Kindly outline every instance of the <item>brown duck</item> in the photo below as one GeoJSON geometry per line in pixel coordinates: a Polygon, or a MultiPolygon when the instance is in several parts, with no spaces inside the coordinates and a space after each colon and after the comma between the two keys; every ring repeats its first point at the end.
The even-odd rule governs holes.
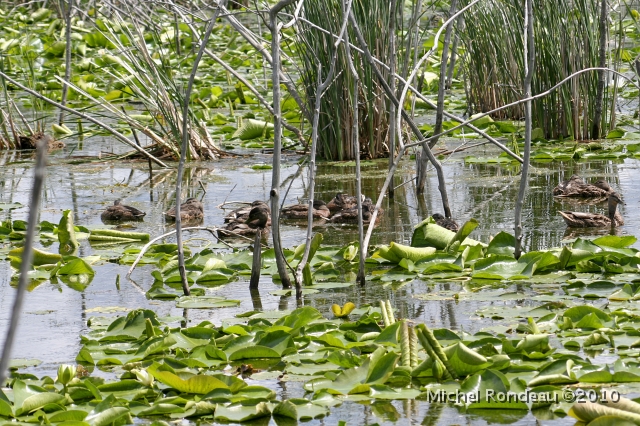
{"type": "Polygon", "coordinates": [[[553,195],[557,197],[570,197],[593,198],[606,198],[613,190],[609,184],[603,179],[599,179],[593,184],[584,182],[584,180],[577,175],[573,174],[570,179],[562,182],[553,189],[553,195]]]}
{"type": "MultiPolygon", "coordinates": [[[[281,211],[281,217],[288,219],[308,219],[308,204],[296,204],[290,206],[284,207],[281,211]]],[[[327,205],[324,201],[318,200],[313,200],[313,218],[318,219],[327,219],[331,216],[331,212],[327,205]]]]}
{"type": "MultiPolygon", "coordinates": [[[[326,205],[331,212],[333,214],[342,210],[351,209],[357,207],[357,197],[348,195],[341,193],[337,193],[336,196],[326,205]]],[[[364,202],[364,196],[362,196],[364,202]]]]}
{"type": "MultiPolygon", "coordinates": [[[[198,221],[203,219],[204,215],[204,208],[202,203],[198,200],[194,198],[188,198],[184,203],[180,205],[179,212],[181,221],[198,221]]],[[[175,221],[176,217],[176,208],[174,205],[171,209],[164,213],[165,219],[168,221],[175,221]]]]}
{"type": "Polygon", "coordinates": [[[432,217],[435,221],[436,224],[446,229],[456,232],[459,230],[459,225],[452,219],[444,217],[442,214],[436,213],[432,215],[432,217]]]}
{"type": "MultiPolygon", "coordinates": [[[[330,221],[333,223],[358,223],[358,211],[357,207],[353,207],[355,208],[346,209],[339,212],[332,216],[330,221]]],[[[364,224],[369,224],[371,220],[375,207],[372,203],[370,199],[366,199],[362,206],[362,215],[364,224]]],[[[383,210],[379,208],[378,214],[376,218],[376,224],[378,223],[383,212],[383,210]]]]}
{"type": "Polygon", "coordinates": [[[139,210],[133,207],[121,204],[121,199],[114,200],[114,205],[108,207],[101,215],[101,220],[104,222],[129,221],[138,221],[142,220],[146,213],[139,210]]]}
{"type": "Polygon", "coordinates": [[[271,220],[269,207],[266,204],[262,203],[263,204],[254,206],[250,211],[245,221],[231,221],[223,228],[218,230],[218,237],[221,238],[237,236],[254,236],[258,233],[260,233],[262,238],[266,238],[269,233],[271,220]]]}
{"type": "MultiPolygon", "coordinates": [[[[261,200],[257,200],[253,202],[252,201],[251,205],[242,207],[234,210],[227,214],[224,218],[224,223],[237,222],[243,223],[246,222],[249,216],[252,209],[257,206],[264,206],[270,215],[270,208],[268,204],[261,200]]],[[[270,224],[270,217],[269,219],[269,226],[270,224]]]]}
{"type": "Polygon", "coordinates": [[[600,214],[577,212],[559,211],[560,215],[562,216],[568,227],[580,228],[599,227],[604,227],[609,226],[614,227],[624,225],[624,220],[623,218],[617,209],[617,204],[624,204],[620,197],[616,192],[613,192],[608,195],[608,216],[600,214]]]}

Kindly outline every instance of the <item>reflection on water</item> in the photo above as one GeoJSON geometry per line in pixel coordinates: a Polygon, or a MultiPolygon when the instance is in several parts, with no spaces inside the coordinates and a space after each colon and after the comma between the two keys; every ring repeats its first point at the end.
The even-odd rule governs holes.
{"type": "MultiPolygon", "coordinates": [[[[96,279],[83,291],[75,291],[63,283],[43,283],[28,294],[14,353],[14,358],[38,358],[45,362],[33,370],[41,374],[54,374],[59,362],[73,363],[79,348],[79,334],[85,332],[87,317],[104,314],[90,311],[106,307],[151,308],[161,316],[171,315],[183,318],[183,325],[193,325],[206,319],[218,324],[221,320],[249,310],[294,310],[299,304],[294,298],[274,296],[269,293],[279,288],[267,277],[261,277],[260,290],[248,292],[248,281],[239,281],[208,290],[242,301],[240,307],[216,310],[176,309],[173,302],[147,300],[145,296],[153,281],[148,267],[138,267],[130,282],[121,278],[119,289],[115,284],[117,275],[124,277],[129,267],[107,263],[97,267],[96,279]]],[[[71,209],[76,225],[103,228],[99,214],[116,199],[147,212],[144,221],[127,224],[127,229],[159,235],[173,229],[164,221],[162,213],[174,205],[175,170],[156,170],[150,175],[146,162],[63,164],[73,147],[69,145],[53,161],[48,169],[40,219],[58,223],[62,210],[71,209]]],[[[627,223],[615,232],[632,235],[640,224],[637,215],[631,214],[640,204],[638,183],[631,178],[640,168],[639,160],[629,159],[622,161],[596,161],[588,163],[535,163],[532,171],[523,215],[524,245],[530,251],[561,245],[563,238],[577,237],[569,234],[557,210],[605,212],[605,205],[580,205],[551,197],[551,188],[575,172],[590,181],[603,176],[623,195],[626,205],[620,207],[627,223]]],[[[466,300],[423,301],[412,296],[420,294],[461,292],[467,288],[461,283],[415,281],[390,285],[377,281],[364,288],[353,285],[306,296],[301,302],[327,313],[331,304],[352,301],[358,306],[388,298],[397,309],[396,317],[423,322],[434,328],[443,327],[473,333],[494,323],[489,319],[477,317],[475,311],[494,303],[466,300]]],[[[515,202],[520,177],[518,165],[465,165],[459,158],[444,162],[452,213],[459,224],[474,216],[480,224],[473,237],[486,242],[501,230],[512,233],[515,202]]],[[[204,225],[221,227],[225,211],[217,207],[224,202],[266,200],[270,189],[271,174],[269,170],[252,170],[250,164],[270,161],[270,157],[258,155],[250,160],[228,160],[198,164],[186,170],[182,198],[194,197],[202,200],[205,206],[204,225]]],[[[414,225],[431,214],[442,211],[435,173],[429,176],[426,196],[417,197],[411,179],[414,162],[407,160],[400,167],[395,178],[395,198],[383,201],[384,214],[372,237],[372,245],[395,241],[409,243],[414,225]]],[[[354,424],[401,421],[413,424],[437,424],[440,417],[450,423],[461,415],[456,408],[413,401],[368,404],[346,403],[324,422],[331,425],[341,419],[354,424]]],[[[26,206],[31,183],[30,162],[15,152],[1,152],[0,205],[17,202],[26,206]]],[[[338,192],[355,194],[354,166],[320,163],[315,197],[328,201],[338,192]]],[[[307,199],[308,185],[306,170],[297,164],[298,156],[284,156],[282,193],[286,193],[285,205],[307,199]]],[[[14,292],[10,284],[10,269],[6,261],[0,264],[0,336],[4,337],[14,292]]],[[[367,164],[363,174],[363,193],[375,200],[384,180],[387,160],[367,164]]],[[[315,229],[323,233],[325,244],[340,245],[357,240],[356,226],[324,224],[315,229]]],[[[284,247],[293,247],[304,240],[305,229],[285,223],[282,227],[284,247]]],[[[201,248],[215,243],[209,233],[187,233],[184,238],[191,247],[201,248]]],[[[305,395],[298,383],[273,383],[282,396],[294,397],[305,395]]],[[[27,219],[27,208],[1,211],[2,219],[27,219]]],[[[83,257],[95,252],[85,241],[78,254],[83,257]]],[[[513,420],[525,424],[535,421],[531,413],[513,420]]],[[[355,282],[355,274],[349,271],[340,279],[344,282],[355,282]]],[[[505,305],[528,304],[530,300],[498,302],[505,305]]],[[[466,421],[473,421],[474,416],[466,413],[466,421]]]]}

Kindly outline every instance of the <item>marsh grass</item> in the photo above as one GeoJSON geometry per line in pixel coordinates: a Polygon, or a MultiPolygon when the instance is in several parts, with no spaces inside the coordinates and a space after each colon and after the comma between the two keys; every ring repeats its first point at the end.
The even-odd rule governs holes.
{"type": "MultiPolygon", "coordinates": [[[[132,118],[113,103],[95,99],[93,100],[156,143],[156,156],[159,149],[175,159],[179,157],[182,134],[182,107],[184,103],[184,88],[187,76],[182,74],[180,61],[173,52],[175,40],[165,36],[160,27],[150,26],[144,31],[136,21],[129,23],[118,13],[114,13],[110,19],[101,19],[99,27],[103,35],[115,48],[118,54],[117,59],[103,69],[113,82],[118,83],[123,96],[133,98],[141,102],[152,118],[152,124],[132,118]]],[[[189,113],[187,160],[195,160],[216,158],[219,152],[204,123],[202,123],[191,109],[189,113]]],[[[87,96],[91,96],[79,88],[73,87],[87,96]]]]}
{"type": "MultiPolygon", "coordinates": [[[[350,92],[354,77],[349,71],[348,61],[343,46],[339,46],[334,80],[322,96],[319,126],[318,155],[322,158],[330,160],[352,160],[359,154],[366,158],[376,158],[388,155],[388,148],[386,143],[389,119],[385,96],[370,65],[359,53],[352,49],[353,63],[359,75],[358,105],[360,153],[356,153],[351,143],[354,105],[350,92]]],[[[312,110],[315,102],[317,81],[326,77],[317,75],[318,63],[329,64],[334,52],[335,35],[339,33],[340,25],[343,20],[341,0],[329,0],[321,2],[306,2],[304,10],[304,20],[297,31],[298,43],[297,53],[302,67],[301,78],[306,99],[307,109],[312,110]]],[[[374,56],[387,63],[390,56],[397,53],[390,51],[390,32],[391,12],[400,17],[395,22],[401,22],[402,12],[402,2],[397,2],[396,11],[390,11],[391,2],[375,0],[353,0],[352,12],[363,30],[366,41],[374,56]]],[[[382,69],[383,74],[388,81],[388,70],[382,69]]],[[[349,33],[349,39],[356,40],[355,35],[349,33]]],[[[327,72],[329,67],[324,65],[323,70],[327,72]]],[[[399,51],[396,56],[400,59],[402,56],[399,51]]]]}
{"type": "MultiPolygon", "coordinates": [[[[523,98],[522,82],[524,75],[523,52],[523,8],[521,3],[507,0],[488,0],[481,5],[471,10],[465,19],[465,27],[460,34],[465,51],[464,67],[469,87],[468,105],[473,113],[488,111],[523,98]]],[[[565,2],[535,2],[533,9],[536,58],[532,86],[532,94],[543,92],[573,73],[586,68],[599,66],[599,32],[598,23],[600,2],[596,0],[574,0],[565,2]]],[[[597,72],[582,74],[548,96],[533,102],[533,127],[542,128],[546,138],[571,137],[578,140],[589,138],[595,112],[595,103],[597,88],[597,72]]],[[[522,119],[524,112],[521,105],[497,113],[494,118],[503,119],[522,119]]],[[[608,118],[604,113],[600,127],[604,129],[608,118]]],[[[608,102],[606,89],[604,103],[608,102]]]]}

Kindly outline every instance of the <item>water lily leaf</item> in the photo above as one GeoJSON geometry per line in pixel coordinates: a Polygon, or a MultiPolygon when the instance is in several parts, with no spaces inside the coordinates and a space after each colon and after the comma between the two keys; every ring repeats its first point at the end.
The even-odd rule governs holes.
{"type": "Polygon", "coordinates": [[[227,406],[219,404],[216,408],[214,418],[216,421],[237,422],[244,422],[265,417],[271,417],[271,412],[266,402],[259,402],[258,404],[246,406],[239,403],[233,404],[227,406]]]}
{"type": "Polygon", "coordinates": [[[60,404],[64,405],[63,403],[66,399],[64,396],[56,393],[48,392],[44,392],[39,394],[29,396],[23,401],[20,407],[16,409],[16,416],[20,416],[22,414],[28,413],[41,408],[49,404],[60,404]]]}
{"type": "Polygon", "coordinates": [[[244,119],[240,127],[233,133],[232,138],[237,138],[244,141],[261,137],[265,134],[269,135],[269,132],[273,130],[273,123],[266,123],[268,122],[252,119],[244,119]]]}
{"type": "Polygon", "coordinates": [[[59,249],[59,253],[63,255],[70,255],[75,253],[79,245],[76,238],[71,210],[66,210],[62,212],[62,217],[59,223],[58,228],[59,249]]]}
{"type": "Polygon", "coordinates": [[[474,263],[472,277],[478,279],[521,279],[530,277],[535,270],[536,260],[526,263],[526,258],[521,261],[509,256],[500,255],[497,255],[481,259],[474,263]]]}
{"type": "Polygon", "coordinates": [[[229,386],[217,378],[207,375],[195,375],[186,380],[169,371],[161,371],[162,365],[157,363],[155,363],[147,368],[147,372],[152,375],[157,380],[181,392],[196,394],[206,394],[217,389],[229,389],[229,386]]]}
{"type": "MultiPolygon", "coordinates": [[[[610,416],[623,419],[626,421],[632,422],[636,424],[640,424],[640,414],[627,411],[587,401],[580,401],[579,403],[575,403],[569,411],[568,415],[576,419],[585,423],[589,423],[599,417],[610,416]]],[[[611,423],[616,425],[619,423],[611,423]]]]}
{"type": "Polygon", "coordinates": [[[185,409],[179,406],[174,404],[162,403],[156,403],[150,407],[136,413],[137,416],[165,415],[169,414],[184,413],[185,409]]]}
{"type": "Polygon", "coordinates": [[[280,353],[273,349],[265,346],[256,345],[242,348],[234,352],[229,355],[229,359],[230,361],[246,359],[273,358],[280,358],[280,353]]]}
{"type": "Polygon", "coordinates": [[[176,307],[181,308],[193,308],[197,309],[220,308],[237,306],[240,304],[241,300],[232,300],[221,297],[213,296],[181,296],[176,301],[176,307]]]}
{"type": "Polygon", "coordinates": [[[373,398],[380,399],[398,400],[409,399],[415,399],[421,392],[417,389],[408,388],[396,389],[383,385],[371,385],[370,388],[369,396],[373,398]]]}
{"type": "Polygon", "coordinates": [[[593,243],[601,247],[607,246],[605,247],[623,248],[628,247],[635,243],[638,239],[634,236],[623,236],[607,235],[594,239],[593,243]]]}
{"type": "Polygon", "coordinates": [[[461,342],[458,342],[443,349],[448,359],[451,366],[461,378],[472,374],[489,367],[491,363],[486,358],[469,348],[461,342]]]}
{"type": "Polygon", "coordinates": [[[56,273],[58,275],[79,275],[86,274],[92,276],[96,273],[93,269],[84,259],[75,257],[71,259],[65,264],[58,269],[56,273]]]}
{"type": "Polygon", "coordinates": [[[458,250],[454,248],[459,246],[471,233],[479,224],[475,219],[471,218],[471,219],[464,223],[459,229],[449,242],[443,251],[453,252],[458,250]]]}
{"type": "Polygon", "coordinates": [[[92,412],[85,418],[85,422],[92,426],[107,426],[116,423],[124,417],[129,415],[129,409],[122,407],[112,407],[100,412],[92,412]]]}
{"type": "Polygon", "coordinates": [[[87,416],[88,412],[81,410],[67,410],[66,411],[62,411],[52,414],[49,418],[50,423],[66,422],[82,422],[87,416]]]}
{"type": "Polygon", "coordinates": [[[272,411],[273,416],[276,417],[284,416],[290,418],[302,421],[313,419],[321,418],[329,414],[329,408],[315,404],[305,399],[296,398],[292,398],[277,404],[272,411]]]}
{"type": "Polygon", "coordinates": [[[274,325],[288,327],[292,329],[296,329],[304,326],[310,323],[315,320],[323,318],[318,310],[314,308],[309,306],[304,306],[306,307],[299,308],[291,312],[290,314],[278,319],[274,325]]]}
{"type": "Polygon", "coordinates": [[[389,257],[393,258],[406,259],[416,262],[422,259],[434,254],[437,250],[433,247],[419,247],[421,248],[407,246],[391,242],[389,247],[391,254],[389,257]]]}
{"type": "Polygon", "coordinates": [[[503,231],[499,233],[492,239],[487,248],[487,254],[492,254],[508,256],[512,257],[515,250],[515,236],[503,231]]]}
{"type": "Polygon", "coordinates": [[[576,323],[583,319],[586,316],[593,314],[598,318],[603,321],[611,321],[611,317],[607,314],[599,309],[592,306],[585,305],[581,306],[577,306],[567,309],[563,314],[563,316],[569,318],[572,322],[576,323]]]}
{"type": "Polygon", "coordinates": [[[7,417],[14,417],[12,407],[8,402],[3,399],[0,398],[0,416],[7,417]]]}

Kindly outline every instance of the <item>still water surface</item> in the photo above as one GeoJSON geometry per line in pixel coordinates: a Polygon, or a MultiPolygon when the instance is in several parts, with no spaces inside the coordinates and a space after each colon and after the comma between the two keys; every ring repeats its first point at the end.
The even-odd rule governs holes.
{"type": "MultiPolygon", "coordinates": [[[[42,364],[25,370],[40,375],[54,375],[59,363],[73,363],[80,348],[79,335],[87,332],[86,322],[89,317],[103,314],[106,307],[151,308],[161,316],[177,316],[192,325],[206,319],[218,324],[223,319],[257,308],[268,310],[296,309],[296,298],[273,296],[270,292],[280,289],[266,276],[262,276],[258,298],[250,298],[247,281],[238,281],[213,289],[212,293],[243,301],[239,307],[214,310],[176,309],[173,301],[148,301],[144,295],[153,282],[149,267],[138,267],[130,280],[123,279],[129,266],[105,263],[96,267],[96,277],[84,291],[77,291],[62,283],[43,283],[27,294],[17,340],[14,346],[14,358],[38,359],[42,364]],[[115,285],[117,274],[121,277],[119,289],[115,285]]],[[[81,147],[72,145],[54,154],[48,167],[40,219],[58,223],[62,210],[71,209],[76,224],[91,227],[105,227],[100,220],[100,212],[117,198],[148,213],[143,222],[133,224],[133,230],[148,232],[153,237],[172,230],[164,222],[162,213],[173,205],[176,172],[172,170],[155,170],[150,177],[146,162],[101,162],[71,165],[67,159],[76,156],[97,156],[100,151],[117,151],[122,149],[116,142],[106,140],[81,147]]],[[[523,214],[524,244],[528,251],[560,246],[567,230],[557,210],[605,211],[604,205],[586,206],[554,199],[550,191],[559,181],[577,173],[590,180],[603,176],[623,195],[626,205],[620,207],[627,223],[617,231],[623,235],[636,235],[640,221],[636,212],[640,206],[640,185],[634,177],[639,175],[640,160],[629,159],[611,161],[535,163],[523,214]]],[[[427,293],[463,290],[463,283],[414,281],[397,285],[372,284],[364,288],[353,286],[305,296],[303,303],[327,313],[333,303],[353,301],[357,306],[389,298],[398,311],[396,316],[424,323],[433,328],[445,328],[472,333],[494,324],[491,320],[479,317],[475,312],[489,303],[480,301],[423,301],[413,296],[427,293]]],[[[459,223],[473,217],[480,223],[472,237],[486,242],[499,231],[513,232],[513,219],[520,169],[515,165],[468,165],[455,156],[444,163],[452,214],[459,223]]],[[[257,154],[250,159],[232,159],[196,164],[187,169],[182,197],[202,198],[205,208],[204,226],[222,226],[225,211],[217,207],[224,202],[267,199],[271,183],[271,170],[253,170],[250,165],[271,162],[270,155],[257,154]]],[[[368,404],[346,402],[326,418],[313,424],[336,424],[340,419],[352,424],[390,423],[405,424],[487,424],[484,414],[461,413],[454,407],[417,401],[378,402],[368,404]]],[[[435,174],[430,172],[426,195],[417,197],[412,180],[413,160],[403,161],[395,180],[396,190],[394,200],[385,199],[383,220],[373,233],[372,245],[395,241],[408,244],[415,224],[431,214],[442,211],[435,174]]],[[[1,152],[0,203],[20,202],[25,207],[0,211],[0,219],[27,219],[26,207],[32,178],[30,156],[11,152],[1,152]]],[[[315,198],[328,201],[338,192],[354,193],[354,166],[339,164],[319,164],[315,198]]],[[[308,190],[307,169],[298,165],[299,155],[284,155],[283,192],[288,189],[285,205],[305,199],[308,190]]],[[[8,262],[0,262],[0,345],[4,338],[14,291],[10,284],[11,271],[8,262]]],[[[363,193],[375,199],[383,183],[387,164],[386,160],[368,163],[363,170],[363,193]]],[[[324,234],[326,244],[339,246],[358,239],[353,226],[326,225],[316,229],[324,234]]],[[[490,421],[531,425],[537,420],[532,413],[494,413],[503,419],[492,417],[490,421]]],[[[284,247],[293,247],[304,241],[304,229],[286,224],[282,226],[284,247]]],[[[280,397],[301,397],[305,394],[299,383],[272,382],[268,385],[278,390],[280,397]]],[[[185,233],[188,245],[197,250],[214,243],[208,233],[185,233]]],[[[84,240],[78,254],[83,257],[96,251],[84,240]]],[[[504,305],[529,305],[531,300],[499,301],[504,305]]],[[[557,424],[558,420],[537,419],[542,423],[557,424]]],[[[573,420],[565,419],[561,423],[573,425],[573,420]]],[[[354,280],[355,276],[345,275],[344,280],[354,280]]],[[[491,154],[475,151],[478,156],[491,154]]]]}

